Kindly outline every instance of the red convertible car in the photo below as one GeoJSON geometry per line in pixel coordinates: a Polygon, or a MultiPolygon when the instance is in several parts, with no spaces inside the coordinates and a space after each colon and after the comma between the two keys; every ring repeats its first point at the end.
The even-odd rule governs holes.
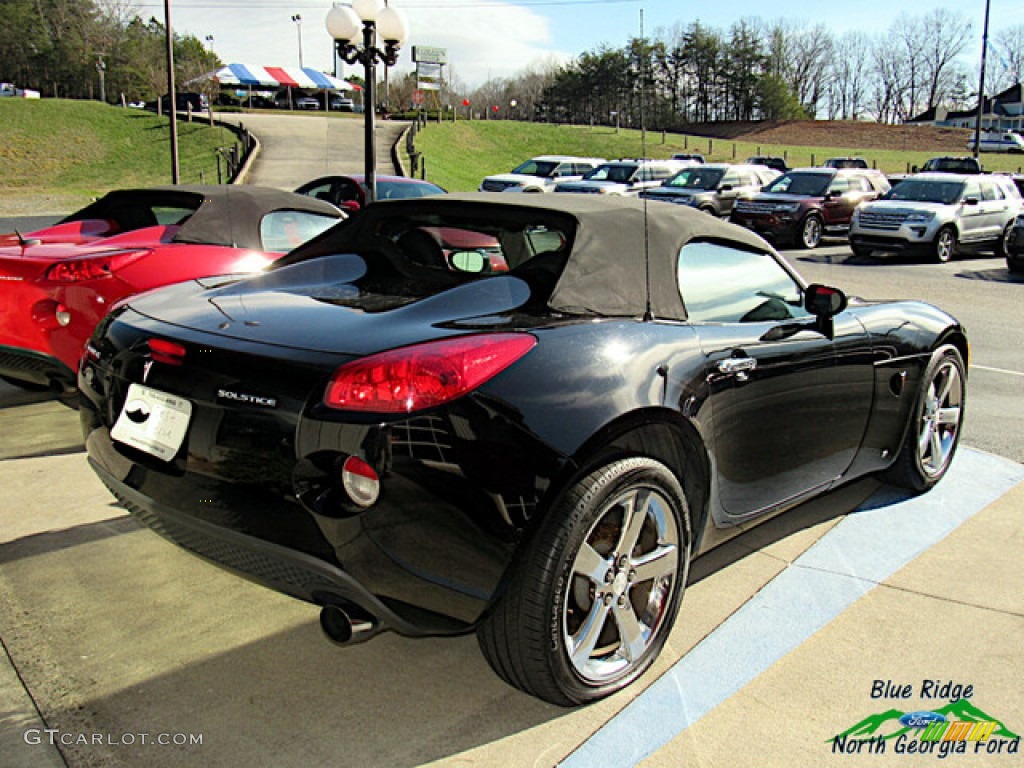
{"type": "Polygon", "coordinates": [[[117,300],[157,287],[205,276],[254,271],[336,223],[346,215],[330,203],[275,189],[241,186],[193,186],[115,190],[51,227],[32,232],[0,235],[0,378],[28,388],[50,388],[62,395],[74,389],[78,361],[85,343],[97,324],[117,300]]]}

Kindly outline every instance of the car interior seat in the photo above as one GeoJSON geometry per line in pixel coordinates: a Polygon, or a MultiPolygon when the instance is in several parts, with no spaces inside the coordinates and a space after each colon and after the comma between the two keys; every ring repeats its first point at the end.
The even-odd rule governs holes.
{"type": "Polygon", "coordinates": [[[450,268],[441,245],[434,236],[419,228],[413,228],[403,233],[397,240],[397,244],[410,262],[418,266],[431,268],[448,272],[450,268]]]}

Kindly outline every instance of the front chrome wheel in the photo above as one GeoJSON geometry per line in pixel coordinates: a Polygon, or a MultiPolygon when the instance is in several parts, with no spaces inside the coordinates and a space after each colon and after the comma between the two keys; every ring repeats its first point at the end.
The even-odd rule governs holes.
{"type": "Polygon", "coordinates": [[[937,234],[934,246],[934,252],[936,260],[940,263],[947,263],[954,257],[957,242],[955,232],[948,228],[944,228],[937,234]]]}
{"type": "Polygon", "coordinates": [[[948,357],[937,368],[927,386],[917,441],[920,463],[923,471],[930,477],[941,476],[947,467],[958,439],[961,420],[963,396],[965,391],[960,370],[948,357]]]}
{"type": "Polygon", "coordinates": [[[801,229],[801,245],[807,249],[813,249],[817,247],[821,240],[823,232],[823,225],[821,219],[815,215],[809,215],[805,220],[801,229]]]}
{"type": "Polygon", "coordinates": [[[575,556],[572,567],[572,588],[566,591],[562,621],[563,641],[573,668],[582,679],[591,683],[603,683],[621,676],[644,657],[663,620],[678,577],[680,537],[677,523],[668,500],[654,488],[632,488],[609,503],[602,509],[575,556]]]}

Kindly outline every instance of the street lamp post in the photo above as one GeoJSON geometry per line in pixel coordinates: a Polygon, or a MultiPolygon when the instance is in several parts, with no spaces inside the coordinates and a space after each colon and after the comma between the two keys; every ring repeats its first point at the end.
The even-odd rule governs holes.
{"type": "Polygon", "coordinates": [[[390,6],[380,7],[377,0],[353,0],[351,5],[333,6],[326,18],[327,30],[334,40],[338,56],[348,64],[362,63],[364,68],[364,127],[365,179],[368,203],[376,200],[375,95],[376,62],[380,61],[387,66],[392,66],[398,61],[398,51],[408,38],[408,23],[402,12],[390,6]],[[376,45],[378,35],[384,40],[384,49],[380,50],[376,45]],[[362,30],[362,48],[353,42],[362,30]]]}
{"type": "Polygon", "coordinates": [[[298,57],[300,70],[303,68],[303,56],[302,33],[302,18],[301,14],[295,14],[291,16],[291,21],[295,23],[297,27],[298,47],[298,57]]]}
{"type": "Polygon", "coordinates": [[[106,102],[105,81],[105,75],[106,65],[101,55],[97,58],[96,67],[99,79],[99,98],[101,102],[106,102]]]}

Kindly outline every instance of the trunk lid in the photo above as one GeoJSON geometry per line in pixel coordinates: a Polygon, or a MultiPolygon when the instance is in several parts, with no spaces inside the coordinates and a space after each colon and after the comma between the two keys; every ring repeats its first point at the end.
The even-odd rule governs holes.
{"type": "Polygon", "coordinates": [[[333,354],[363,355],[445,335],[457,335],[484,327],[507,326],[509,319],[501,317],[528,302],[531,290],[522,279],[501,275],[449,286],[432,293],[429,286],[416,285],[419,295],[398,292],[382,293],[361,280],[366,270],[362,259],[349,253],[302,262],[251,278],[217,284],[216,280],[192,281],[145,294],[130,301],[133,310],[152,319],[180,327],[241,341],[333,354]]]}

